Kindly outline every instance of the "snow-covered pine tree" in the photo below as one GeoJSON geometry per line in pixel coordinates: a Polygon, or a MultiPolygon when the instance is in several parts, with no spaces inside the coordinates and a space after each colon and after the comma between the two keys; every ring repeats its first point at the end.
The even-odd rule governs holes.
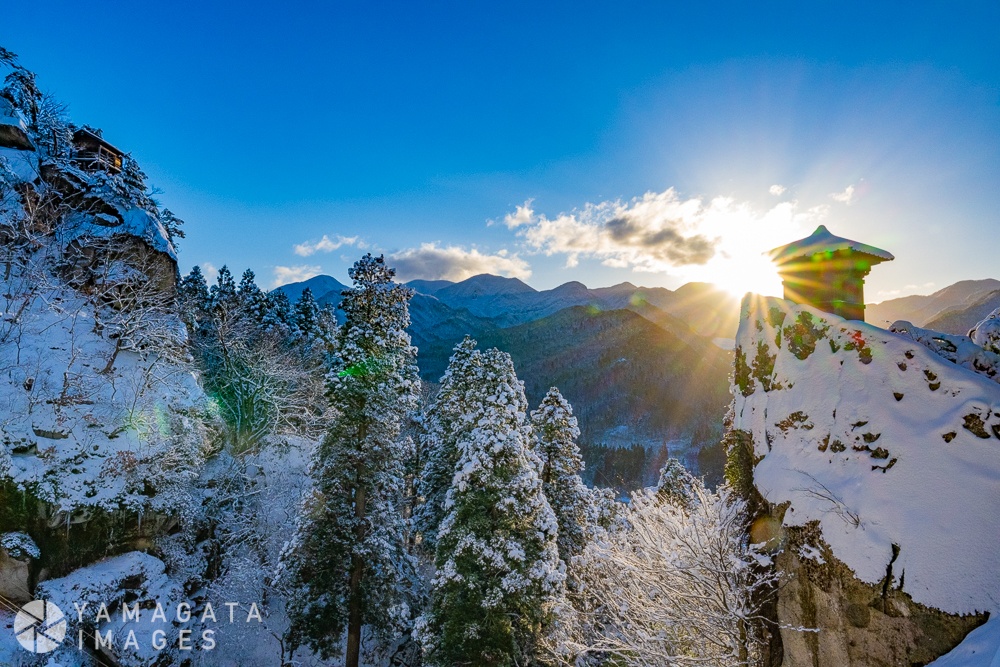
{"type": "Polygon", "coordinates": [[[562,593],[565,577],[563,565],[558,557],[556,519],[544,495],[538,473],[538,461],[531,449],[525,395],[508,354],[492,349],[481,354],[480,364],[472,364],[455,476],[445,502],[447,513],[439,527],[436,555],[437,572],[432,584],[431,607],[419,623],[419,631],[430,665],[525,665],[533,663],[536,646],[562,593]]]}
{"type": "Polygon", "coordinates": [[[180,282],[178,289],[178,298],[182,316],[190,328],[196,329],[199,323],[206,319],[210,305],[210,298],[208,286],[200,266],[195,265],[189,273],[180,282]]]}
{"type": "Polygon", "coordinates": [[[306,342],[308,344],[321,341],[323,333],[320,324],[320,308],[313,295],[311,289],[305,288],[294,305],[292,313],[292,335],[295,339],[306,342]]]}
{"type": "Polygon", "coordinates": [[[178,239],[187,237],[182,228],[184,221],[176,216],[173,212],[166,208],[159,213],[159,220],[170,243],[174,246],[175,250],[178,248],[178,239]]]}
{"type": "Polygon", "coordinates": [[[237,289],[237,293],[242,313],[256,323],[262,323],[267,313],[267,298],[256,284],[254,272],[249,268],[244,271],[237,289]]]}
{"type": "Polygon", "coordinates": [[[286,293],[280,290],[275,290],[267,293],[267,312],[264,318],[264,324],[267,329],[271,331],[281,330],[286,332],[289,328],[292,320],[291,309],[291,304],[286,293]]]}
{"type": "Polygon", "coordinates": [[[323,347],[327,352],[332,353],[335,348],[338,325],[334,309],[328,303],[320,308],[318,316],[318,340],[323,347]]]}
{"type": "Polygon", "coordinates": [[[210,290],[210,298],[211,308],[215,316],[223,320],[228,319],[230,315],[238,306],[237,285],[227,265],[223,265],[218,273],[216,283],[210,290]]]}
{"type": "Polygon", "coordinates": [[[408,303],[413,291],[393,282],[394,271],[385,265],[384,259],[366,254],[349,272],[354,284],[340,304],[346,318],[337,335],[337,356],[329,387],[330,400],[338,415],[323,442],[316,449],[312,463],[313,491],[304,502],[299,527],[285,557],[292,583],[298,590],[289,603],[291,645],[305,644],[324,657],[338,652],[345,630],[347,634],[346,666],[358,666],[362,623],[375,633],[404,630],[407,608],[402,584],[413,564],[405,551],[404,524],[400,511],[404,460],[411,455],[409,441],[400,436],[405,416],[417,408],[419,388],[414,349],[405,330],[409,322],[408,303]]]}
{"type": "Polygon", "coordinates": [[[38,126],[37,122],[42,94],[37,84],[35,74],[18,63],[17,55],[5,49],[0,55],[0,64],[8,65],[11,69],[4,79],[4,86],[0,91],[7,98],[27,117],[32,130],[37,130],[38,126]]]}
{"type": "Polygon", "coordinates": [[[659,472],[659,480],[656,486],[656,496],[661,499],[683,508],[690,508],[692,502],[696,495],[695,489],[698,482],[683,465],[680,461],[674,458],[669,458],[659,472]]]}
{"type": "Polygon", "coordinates": [[[459,457],[458,443],[462,416],[466,408],[466,396],[472,380],[472,365],[480,363],[481,356],[476,349],[476,341],[467,336],[454,349],[447,368],[440,380],[440,388],[433,403],[426,412],[423,429],[419,440],[420,452],[423,466],[417,485],[417,492],[421,500],[414,517],[414,529],[421,535],[424,548],[433,554],[437,539],[437,529],[445,515],[444,501],[452,482],[459,457]]]}
{"type": "Polygon", "coordinates": [[[542,464],[540,473],[545,495],[555,514],[558,522],[558,544],[560,559],[571,569],[572,558],[580,554],[586,546],[590,522],[594,511],[592,495],[579,475],[584,466],[576,441],[580,433],[572,408],[556,387],[551,387],[537,410],[531,412],[531,422],[535,439],[535,452],[542,464]]]}

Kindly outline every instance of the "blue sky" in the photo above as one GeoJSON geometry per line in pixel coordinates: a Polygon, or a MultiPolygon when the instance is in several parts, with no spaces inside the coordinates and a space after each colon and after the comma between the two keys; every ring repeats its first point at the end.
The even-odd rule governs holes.
{"type": "Polygon", "coordinates": [[[624,281],[673,287],[693,279],[767,289],[759,252],[827,225],[833,232],[885,248],[898,258],[872,271],[868,300],[937,289],[960,279],[996,276],[996,240],[1000,224],[1000,11],[999,3],[615,3],[411,2],[385,3],[37,2],[6,7],[0,38],[69,108],[74,121],[103,127],[107,139],[138,157],[164,203],[188,222],[180,253],[183,271],[196,264],[254,269],[265,287],[320,271],[346,282],[346,268],[366,249],[388,254],[405,278],[463,277],[483,270],[521,277],[540,289],[576,279],[595,287],[624,281]]]}

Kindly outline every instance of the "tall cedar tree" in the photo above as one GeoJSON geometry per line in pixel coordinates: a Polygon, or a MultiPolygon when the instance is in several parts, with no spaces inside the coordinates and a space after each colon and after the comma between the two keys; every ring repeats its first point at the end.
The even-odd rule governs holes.
{"type": "Polygon", "coordinates": [[[278,331],[287,331],[291,325],[292,319],[292,306],[286,293],[279,290],[275,290],[266,294],[267,302],[267,313],[264,319],[264,323],[267,329],[278,331]]]}
{"type": "Polygon", "coordinates": [[[472,377],[471,365],[480,362],[482,357],[476,350],[476,341],[467,336],[454,349],[445,373],[441,378],[438,394],[426,414],[420,440],[421,454],[425,462],[418,483],[417,492],[422,501],[415,513],[414,522],[416,531],[421,535],[424,548],[432,554],[437,543],[437,529],[445,515],[445,499],[454,475],[459,456],[458,441],[462,424],[462,416],[466,409],[466,398],[472,377]]]}
{"type": "Polygon", "coordinates": [[[256,285],[254,272],[249,268],[244,271],[237,289],[237,294],[244,313],[256,323],[262,323],[267,314],[268,306],[267,298],[263,291],[256,285]]]}
{"type": "Polygon", "coordinates": [[[573,558],[582,552],[588,540],[588,526],[594,513],[592,496],[579,475],[584,466],[576,441],[580,432],[570,404],[566,401],[557,388],[551,387],[538,409],[531,413],[531,421],[535,438],[535,451],[542,463],[541,478],[545,495],[555,514],[558,522],[558,547],[560,557],[570,571],[573,558]]]}
{"type": "Polygon", "coordinates": [[[430,664],[443,666],[464,665],[499,666],[533,664],[535,649],[561,595],[565,577],[556,546],[557,521],[542,491],[538,459],[531,450],[525,395],[508,354],[492,349],[472,355],[482,357],[470,366],[465,410],[461,417],[461,435],[458,442],[459,455],[452,483],[444,504],[447,513],[439,527],[436,554],[437,574],[432,582],[431,607],[419,623],[419,630],[430,664]]]}
{"type": "Polygon", "coordinates": [[[210,288],[210,301],[214,316],[223,321],[228,320],[239,306],[239,301],[236,283],[227,265],[219,269],[215,285],[210,288]]]}
{"type": "Polygon", "coordinates": [[[197,329],[199,324],[204,321],[207,312],[210,306],[210,299],[208,286],[200,266],[195,265],[189,274],[181,280],[178,290],[178,297],[182,316],[186,324],[192,329],[197,329]]]}
{"type": "Polygon", "coordinates": [[[293,337],[307,341],[321,340],[323,334],[320,324],[320,308],[309,288],[305,288],[296,302],[293,311],[293,337]]]}
{"type": "Polygon", "coordinates": [[[346,321],[338,331],[334,366],[328,391],[333,408],[339,413],[323,442],[316,448],[311,468],[315,489],[304,503],[297,533],[285,557],[298,592],[289,600],[292,645],[306,644],[325,658],[338,652],[345,630],[347,634],[346,666],[358,666],[362,625],[382,634],[401,630],[407,613],[403,588],[413,564],[405,550],[405,526],[399,510],[404,482],[403,464],[412,446],[400,434],[405,417],[418,407],[419,385],[414,349],[405,330],[409,323],[408,304],[412,291],[393,282],[394,271],[385,265],[384,259],[367,254],[349,272],[355,287],[345,292],[341,305],[346,321]]]}

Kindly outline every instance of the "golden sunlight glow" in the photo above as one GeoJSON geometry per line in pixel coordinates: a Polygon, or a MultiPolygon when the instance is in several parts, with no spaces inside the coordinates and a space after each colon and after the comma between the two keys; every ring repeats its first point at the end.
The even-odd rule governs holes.
{"type": "Polygon", "coordinates": [[[743,296],[747,291],[764,296],[781,296],[783,291],[782,284],[775,267],[764,255],[726,258],[716,258],[709,262],[710,275],[708,281],[736,296],[743,296]]]}
{"type": "Polygon", "coordinates": [[[783,288],[775,266],[764,253],[769,250],[787,243],[804,235],[806,228],[822,215],[821,211],[812,210],[800,213],[795,202],[783,202],[763,212],[725,198],[717,198],[708,205],[698,225],[701,234],[718,239],[715,255],[704,265],[682,267],[679,272],[685,280],[711,283],[737,296],[750,292],[766,296],[782,296],[783,288]]]}

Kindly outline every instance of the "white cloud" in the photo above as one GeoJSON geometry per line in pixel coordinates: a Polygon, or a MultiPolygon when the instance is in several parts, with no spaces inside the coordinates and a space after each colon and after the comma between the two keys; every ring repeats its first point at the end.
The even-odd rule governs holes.
{"type": "Polygon", "coordinates": [[[787,189],[785,186],[779,184],[775,184],[769,187],[769,194],[776,196],[780,196],[785,193],[787,189]]]}
{"type": "Polygon", "coordinates": [[[275,266],[273,270],[274,275],[274,279],[271,285],[272,289],[291,283],[304,281],[315,276],[320,274],[322,270],[321,266],[313,265],[298,265],[294,266],[275,266]]]}
{"type": "Polygon", "coordinates": [[[440,246],[436,243],[424,243],[418,248],[411,248],[392,254],[389,259],[391,264],[396,270],[398,279],[403,282],[415,279],[440,279],[458,281],[483,273],[526,279],[531,276],[530,264],[504,249],[494,254],[484,254],[475,248],[468,250],[458,246],[440,246]]]}
{"type": "MultiPolygon", "coordinates": [[[[668,273],[690,281],[696,280],[763,290],[762,283],[774,276],[773,284],[765,285],[771,293],[781,289],[774,270],[763,253],[806,234],[827,214],[828,205],[820,205],[802,211],[797,201],[783,201],[763,211],[748,203],[722,197],[706,200],[699,198],[682,199],[672,188],[659,193],[651,192],[628,201],[617,200],[585,204],[582,208],[550,218],[543,213],[533,213],[531,221],[513,228],[529,249],[549,256],[563,255],[567,267],[576,266],[582,259],[596,260],[607,266],[642,272],[668,273]]],[[[517,218],[517,212],[507,217],[517,218]]]]}
{"type": "MultiPolygon", "coordinates": [[[[706,209],[698,199],[681,200],[672,188],[662,193],[650,193],[626,203],[618,200],[586,205],[581,209],[559,215],[551,219],[544,215],[533,216],[533,222],[520,224],[518,233],[530,247],[547,255],[563,254],[567,256],[567,266],[575,266],[581,257],[600,259],[606,265],[618,267],[629,266],[637,270],[654,271],[691,264],[704,264],[713,257],[720,239],[703,233],[702,222],[711,207],[706,209]]],[[[523,207],[519,207],[518,212],[508,218],[518,218],[523,207]]]]}
{"type": "Polygon", "coordinates": [[[855,189],[854,185],[848,185],[843,192],[836,193],[832,193],[828,196],[836,201],[849,205],[853,203],[854,199],[855,189]]]}
{"type": "Polygon", "coordinates": [[[313,242],[305,242],[294,246],[294,253],[303,257],[307,257],[319,252],[331,252],[345,246],[352,246],[356,245],[363,247],[359,242],[359,237],[355,236],[351,237],[336,236],[335,240],[331,239],[325,234],[319,241],[313,242]]]}
{"type": "Polygon", "coordinates": [[[509,213],[505,215],[504,222],[508,228],[512,229],[523,225],[531,223],[534,217],[534,212],[531,206],[534,199],[529,199],[521,206],[517,206],[514,213],[509,213]]]}
{"type": "Polygon", "coordinates": [[[207,283],[210,285],[216,281],[218,274],[218,268],[214,266],[211,262],[203,262],[200,266],[207,283]]]}

